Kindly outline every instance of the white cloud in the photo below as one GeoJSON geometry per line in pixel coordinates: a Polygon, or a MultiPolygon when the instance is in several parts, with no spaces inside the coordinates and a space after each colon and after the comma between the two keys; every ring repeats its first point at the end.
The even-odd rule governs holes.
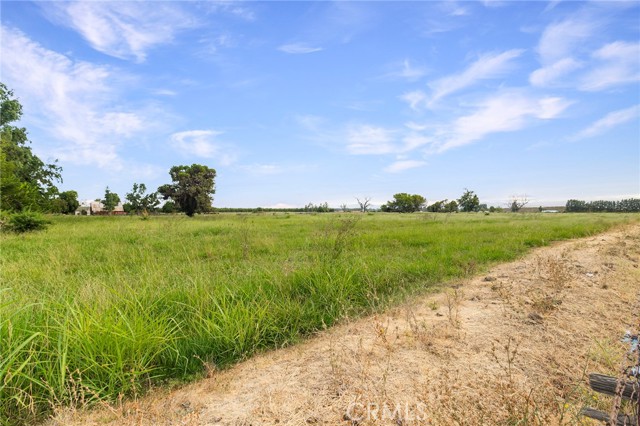
{"type": "Polygon", "coordinates": [[[195,27],[199,24],[194,17],[188,15],[178,6],[165,2],[48,2],[42,5],[49,18],[77,31],[95,49],[108,55],[123,59],[134,59],[138,62],[144,61],[148,50],[158,45],[172,42],[177,33],[183,30],[195,27]]]}
{"type": "Polygon", "coordinates": [[[281,166],[272,164],[253,164],[251,165],[240,166],[242,167],[240,168],[249,173],[257,175],[271,175],[280,174],[284,172],[284,170],[281,166]]]}
{"type": "Polygon", "coordinates": [[[417,91],[408,92],[400,96],[400,99],[408,103],[411,109],[418,110],[421,104],[425,103],[427,99],[427,95],[421,90],[415,90],[417,91]]]}
{"type": "Polygon", "coordinates": [[[348,128],[346,137],[347,141],[347,151],[352,154],[364,155],[375,154],[386,154],[395,152],[398,148],[393,145],[393,132],[382,127],[367,125],[353,125],[348,128]]]}
{"type": "Polygon", "coordinates": [[[384,168],[384,171],[391,173],[396,173],[415,168],[421,167],[427,164],[425,161],[411,160],[400,160],[402,161],[397,161],[388,166],[384,168]]]}
{"type": "Polygon", "coordinates": [[[596,21],[582,17],[573,17],[573,18],[548,25],[545,29],[540,39],[537,49],[541,62],[545,65],[551,65],[574,54],[581,43],[593,36],[599,26],[596,21]]]}
{"type": "Polygon", "coordinates": [[[598,91],[621,85],[640,81],[640,42],[630,42],[618,41],[606,45],[596,51],[592,55],[596,62],[593,67],[581,80],[580,89],[588,91],[598,91]]]}
{"type": "Polygon", "coordinates": [[[629,108],[624,109],[612,112],[600,119],[596,121],[591,125],[578,133],[573,139],[575,140],[593,137],[603,133],[613,128],[633,120],[640,118],[640,105],[636,105],[629,108]]]}
{"type": "Polygon", "coordinates": [[[186,156],[194,156],[211,159],[216,159],[221,165],[226,166],[231,164],[236,161],[237,156],[230,147],[214,140],[224,132],[212,130],[190,130],[174,133],[170,137],[172,146],[186,156]]]}
{"type": "Polygon", "coordinates": [[[287,44],[277,47],[280,51],[291,54],[307,54],[316,52],[324,50],[320,47],[314,47],[309,45],[305,43],[290,43],[292,44],[287,44]]]}
{"type": "Polygon", "coordinates": [[[415,149],[422,146],[432,144],[434,141],[433,137],[425,136],[416,132],[414,132],[404,137],[403,140],[404,144],[403,151],[407,152],[415,149]]]}
{"type": "Polygon", "coordinates": [[[428,127],[427,125],[416,123],[412,121],[405,123],[405,127],[406,127],[411,130],[416,131],[422,131],[427,129],[428,127]]]}
{"type": "Polygon", "coordinates": [[[312,115],[299,115],[294,118],[298,123],[300,125],[307,130],[318,132],[325,123],[325,119],[323,117],[312,115]]]}
{"type": "Polygon", "coordinates": [[[468,9],[460,5],[457,1],[452,0],[448,0],[438,4],[438,8],[447,15],[456,17],[465,16],[469,15],[470,13],[468,9]]]}
{"type": "Polygon", "coordinates": [[[23,104],[29,112],[28,119],[35,123],[47,123],[39,126],[51,136],[51,140],[59,142],[57,146],[51,144],[45,148],[50,154],[65,162],[81,164],[91,164],[116,170],[122,167],[122,161],[117,152],[122,142],[155,125],[152,111],[129,111],[113,108],[121,101],[115,87],[122,76],[113,69],[80,61],[74,61],[63,55],[47,49],[29,39],[20,31],[2,26],[2,54],[0,60],[4,82],[18,93],[23,104]]]}
{"type": "Polygon", "coordinates": [[[406,59],[400,64],[396,64],[392,67],[397,68],[397,69],[385,75],[384,77],[393,78],[397,78],[404,79],[408,81],[416,81],[423,77],[427,72],[425,68],[412,65],[408,59],[406,59]]]}
{"type": "Polygon", "coordinates": [[[440,137],[438,141],[433,144],[436,152],[443,152],[452,148],[463,146],[484,138],[489,134],[514,131],[522,129],[533,119],[546,120],[554,118],[563,112],[571,103],[565,99],[554,97],[535,98],[518,91],[506,91],[487,99],[479,105],[476,111],[471,114],[458,118],[450,125],[439,132],[440,137]]]}
{"type": "Polygon", "coordinates": [[[152,94],[160,96],[176,96],[178,93],[176,91],[168,89],[156,89],[151,91],[152,94]]]}
{"type": "Polygon", "coordinates": [[[560,78],[582,67],[584,65],[571,57],[561,59],[547,66],[537,69],[530,74],[529,81],[533,86],[542,87],[546,87],[550,86],[560,78]]]}
{"type": "Polygon", "coordinates": [[[486,54],[482,56],[461,73],[448,76],[435,81],[429,84],[433,91],[430,103],[432,105],[443,97],[471,86],[481,80],[497,78],[505,74],[511,70],[513,65],[511,61],[521,55],[524,51],[520,49],[512,49],[499,54],[486,54]]]}

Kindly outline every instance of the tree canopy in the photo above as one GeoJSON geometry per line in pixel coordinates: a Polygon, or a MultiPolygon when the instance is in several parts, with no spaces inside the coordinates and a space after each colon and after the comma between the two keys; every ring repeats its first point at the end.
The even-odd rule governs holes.
{"type": "Polygon", "coordinates": [[[64,191],[59,194],[57,198],[51,200],[49,210],[54,213],[70,214],[74,214],[76,210],[80,205],[78,198],[78,193],[75,191],[64,191]]]}
{"type": "Polygon", "coordinates": [[[140,184],[134,183],[131,192],[126,194],[125,198],[129,204],[130,210],[138,214],[154,210],[160,203],[157,192],[146,193],[146,185],[143,183],[140,184]]]}
{"type": "Polygon", "coordinates": [[[390,212],[409,213],[418,211],[426,204],[427,200],[422,196],[417,194],[399,193],[393,196],[394,199],[381,206],[381,210],[385,212],[390,212]]]}
{"type": "Polygon", "coordinates": [[[193,164],[190,166],[175,166],[171,168],[169,172],[173,183],[163,185],[158,188],[158,193],[162,196],[164,200],[171,199],[179,210],[191,217],[196,213],[203,213],[212,210],[212,197],[215,192],[215,184],[216,170],[206,166],[197,164],[193,164]]]}
{"type": "Polygon", "coordinates": [[[46,164],[32,152],[29,142],[26,129],[12,125],[12,123],[19,121],[22,115],[22,106],[5,84],[0,83],[0,168],[2,172],[0,178],[0,206],[3,210],[20,211],[27,209],[44,211],[51,208],[50,203],[58,193],[55,182],[62,182],[61,168],[55,164],[46,164]]]}
{"type": "Polygon", "coordinates": [[[118,194],[110,191],[109,187],[106,187],[104,199],[102,201],[106,211],[110,214],[114,211],[115,208],[121,200],[118,194]]]}
{"type": "Polygon", "coordinates": [[[474,192],[469,190],[465,188],[464,192],[458,200],[458,205],[460,209],[464,212],[469,212],[478,211],[480,203],[479,198],[474,192]]]}

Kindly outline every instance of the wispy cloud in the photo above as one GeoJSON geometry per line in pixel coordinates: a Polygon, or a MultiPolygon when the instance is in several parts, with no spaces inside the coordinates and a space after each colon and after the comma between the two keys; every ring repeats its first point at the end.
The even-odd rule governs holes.
{"type": "Polygon", "coordinates": [[[392,68],[396,68],[395,70],[388,73],[383,76],[384,77],[395,79],[403,79],[409,81],[416,81],[426,75],[427,70],[423,67],[412,65],[411,60],[406,59],[400,64],[394,64],[392,68]]]}
{"type": "Polygon", "coordinates": [[[253,164],[247,165],[240,166],[241,169],[248,173],[256,175],[273,175],[280,174],[284,172],[284,170],[281,166],[273,164],[253,164]]]}
{"type": "Polygon", "coordinates": [[[609,131],[611,129],[633,120],[640,118],[640,105],[636,105],[629,108],[624,109],[612,112],[600,119],[596,121],[588,127],[581,131],[572,138],[574,140],[578,140],[593,137],[609,131]]]}
{"type": "Polygon", "coordinates": [[[582,67],[582,63],[570,57],[568,58],[564,58],[548,66],[537,69],[530,74],[529,81],[533,86],[542,87],[547,87],[552,85],[561,78],[582,67]]]}
{"type": "Polygon", "coordinates": [[[565,20],[548,25],[541,36],[537,49],[541,62],[546,66],[553,64],[561,60],[572,56],[584,41],[592,37],[601,25],[597,20],[590,18],[584,15],[574,16],[565,20]]]}
{"type": "Polygon", "coordinates": [[[640,81],[640,42],[630,42],[618,41],[606,45],[596,51],[592,55],[596,62],[592,68],[581,80],[580,89],[588,91],[597,91],[606,89],[624,84],[633,83],[640,81]]]}
{"type": "Polygon", "coordinates": [[[534,97],[518,91],[506,91],[490,97],[477,106],[476,111],[468,115],[457,118],[452,123],[441,130],[436,140],[432,145],[432,149],[436,152],[442,152],[478,141],[493,133],[509,132],[523,129],[532,119],[545,120],[556,118],[572,103],[560,97],[534,97]]]}
{"type": "Polygon", "coordinates": [[[324,48],[311,46],[305,43],[292,43],[279,46],[278,49],[283,52],[291,54],[307,54],[316,52],[324,50],[322,49],[324,48]]]}
{"type": "Polygon", "coordinates": [[[186,12],[178,5],[165,2],[45,2],[42,6],[50,20],[76,30],[95,49],[108,55],[123,59],[133,59],[138,62],[144,61],[148,50],[156,46],[172,42],[178,32],[198,26],[198,20],[186,12]]]}
{"type": "Polygon", "coordinates": [[[215,1],[211,1],[198,3],[198,6],[212,13],[226,13],[240,18],[246,21],[253,21],[258,18],[254,9],[247,6],[250,3],[233,0],[217,0],[215,1]]]}
{"type": "Polygon", "coordinates": [[[396,152],[397,148],[394,144],[393,131],[382,127],[365,124],[361,125],[353,125],[348,128],[346,137],[347,143],[346,149],[350,154],[367,155],[386,154],[396,152]]]}
{"type": "Polygon", "coordinates": [[[429,84],[433,91],[429,104],[432,105],[446,96],[471,86],[482,80],[498,78],[504,75],[513,69],[513,60],[519,57],[525,51],[520,49],[513,49],[498,54],[492,53],[483,55],[466,69],[461,73],[448,76],[437,80],[429,84]]]}
{"type": "Polygon", "coordinates": [[[176,91],[168,89],[164,89],[160,88],[161,89],[155,89],[150,92],[154,95],[163,96],[176,96],[178,93],[176,91]]]}
{"type": "Polygon", "coordinates": [[[190,130],[171,134],[170,140],[173,147],[185,156],[193,156],[210,159],[214,159],[224,166],[230,165],[236,161],[237,155],[231,147],[216,140],[223,132],[214,130],[190,130]]]}
{"type": "Polygon", "coordinates": [[[428,96],[423,91],[419,90],[408,92],[400,96],[400,99],[408,103],[411,109],[416,110],[420,109],[421,106],[427,102],[428,96]]]}
{"type": "Polygon", "coordinates": [[[398,173],[407,170],[421,167],[427,164],[425,161],[413,160],[401,160],[395,162],[384,168],[384,171],[391,173],[398,173]]]}
{"type": "Polygon", "coordinates": [[[129,111],[123,108],[114,108],[121,100],[115,88],[119,83],[118,78],[123,76],[116,70],[82,61],[74,61],[65,56],[47,49],[29,39],[20,31],[2,26],[1,34],[3,54],[0,58],[4,82],[20,94],[21,101],[29,108],[31,121],[46,123],[42,128],[58,144],[47,146],[50,153],[65,162],[96,165],[106,168],[117,169],[123,165],[118,150],[122,142],[155,126],[153,115],[157,113],[150,110],[129,111]]]}
{"type": "Polygon", "coordinates": [[[442,2],[438,3],[438,7],[441,11],[447,15],[456,17],[469,15],[470,13],[469,8],[465,7],[458,2],[453,0],[449,0],[442,2]]]}

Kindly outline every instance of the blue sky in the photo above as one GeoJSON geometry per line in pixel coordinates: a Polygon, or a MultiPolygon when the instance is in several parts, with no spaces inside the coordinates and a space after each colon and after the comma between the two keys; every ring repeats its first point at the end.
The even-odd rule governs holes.
{"type": "Polygon", "coordinates": [[[488,205],[505,206],[510,196],[527,194],[533,205],[561,205],[568,199],[615,199],[640,196],[640,2],[513,1],[445,2],[19,2],[1,2],[2,21],[0,79],[13,89],[25,108],[21,125],[27,127],[34,151],[44,159],[58,159],[64,170],[62,189],[76,189],[82,199],[102,197],[107,185],[123,198],[135,181],[154,188],[169,181],[168,169],[174,165],[201,163],[217,169],[216,207],[301,206],[310,202],[356,206],[355,197],[370,197],[377,206],[399,192],[419,193],[430,201],[459,198],[465,187],[475,191],[488,205]]]}

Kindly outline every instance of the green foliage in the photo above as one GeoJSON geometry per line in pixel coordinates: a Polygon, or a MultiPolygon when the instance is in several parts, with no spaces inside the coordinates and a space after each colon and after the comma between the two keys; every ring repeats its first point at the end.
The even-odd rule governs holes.
{"type": "Polygon", "coordinates": [[[164,205],[162,206],[161,210],[163,213],[172,214],[176,212],[177,211],[176,206],[174,202],[169,200],[170,201],[166,201],[164,205]]]}
{"type": "Polygon", "coordinates": [[[163,185],[158,188],[158,193],[162,196],[164,200],[171,199],[176,205],[178,209],[184,212],[190,217],[197,213],[203,213],[211,211],[212,207],[212,196],[215,192],[215,184],[216,170],[203,165],[193,164],[190,166],[175,166],[170,169],[170,175],[173,183],[163,185]]]}
{"type": "Polygon", "coordinates": [[[58,197],[52,200],[51,207],[50,211],[65,214],[74,214],[76,210],[80,205],[78,198],[78,193],[75,191],[66,191],[61,193],[60,193],[58,197]]]}
{"type": "Polygon", "coordinates": [[[104,199],[101,201],[105,208],[106,212],[112,213],[115,208],[120,202],[120,198],[117,193],[114,193],[110,191],[109,187],[106,187],[104,199]]]}
{"type": "Polygon", "coordinates": [[[640,219],[637,215],[443,215],[433,220],[416,220],[416,215],[335,215],[247,215],[225,214],[198,217],[186,222],[182,217],[164,216],[148,221],[129,218],[94,217],[92,221],[72,216],[53,216],[54,226],[45,232],[21,236],[3,232],[0,283],[0,318],[0,417],[21,424],[37,424],[54,405],[78,403],[78,395],[84,393],[89,402],[117,401],[120,395],[137,396],[149,385],[160,385],[171,379],[189,379],[203,371],[201,360],[221,368],[259,351],[289,345],[345,318],[371,313],[497,262],[512,260],[532,248],[560,239],[590,235],[615,225],[640,219]]]}
{"type": "Polygon", "coordinates": [[[46,229],[50,223],[41,213],[24,210],[24,211],[10,214],[6,222],[3,226],[4,230],[17,233],[22,233],[46,229]]]}
{"type": "Polygon", "coordinates": [[[436,213],[440,212],[444,212],[448,213],[457,212],[458,210],[458,204],[455,200],[449,201],[446,199],[439,201],[435,202],[427,207],[427,211],[436,213]]]}
{"type": "Polygon", "coordinates": [[[393,196],[394,199],[381,206],[381,210],[385,212],[389,212],[410,213],[419,211],[426,203],[428,201],[422,196],[417,194],[399,193],[393,196]]]}
{"type": "Polygon", "coordinates": [[[132,192],[126,194],[125,198],[129,202],[125,206],[125,211],[140,214],[147,212],[154,211],[160,202],[157,192],[146,194],[146,185],[142,183],[140,184],[134,183],[133,186],[132,192]]]}
{"type": "Polygon", "coordinates": [[[446,198],[445,200],[437,201],[427,207],[427,211],[436,213],[445,211],[447,202],[448,201],[446,198]]]}
{"type": "Polygon", "coordinates": [[[327,202],[320,204],[316,205],[312,203],[308,203],[304,208],[303,211],[306,212],[316,212],[321,213],[332,212],[335,210],[329,207],[327,202]]]}
{"type": "Polygon", "coordinates": [[[28,144],[27,130],[10,124],[19,121],[22,115],[22,106],[11,91],[4,84],[0,82],[0,171],[0,205],[3,210],[20,211],[27,209],[46,211],[50,209],[50,203],[58,191],[54,183],[61,181],[61,168],[55,164],[46,164],[34,154],[28,144]]]}
{"type": "Polygon", "coordinates": [[[456,212],[458,212],[459,208],[458,203],[454,200],[451,201],[445,205],[445,212],[451,213],[456,212]]]}
{"type": "Polygon", "coordinates": [[[469,212],[478,211],[480,204],[479,198],[474,192],[469,190],[465,188],[464,192],[458,200],[458,205],[460,210],[464,212],[469,212]]]}
{"type": "Polygon", "coordinates": [[[600,200],[588,202],[581,200],[572,199],[567,201],[565,211],[568,212],[640,212],[640,199],[632,198],[630,199],[625,199],[618,201],[610,201],[600,200]]]}

